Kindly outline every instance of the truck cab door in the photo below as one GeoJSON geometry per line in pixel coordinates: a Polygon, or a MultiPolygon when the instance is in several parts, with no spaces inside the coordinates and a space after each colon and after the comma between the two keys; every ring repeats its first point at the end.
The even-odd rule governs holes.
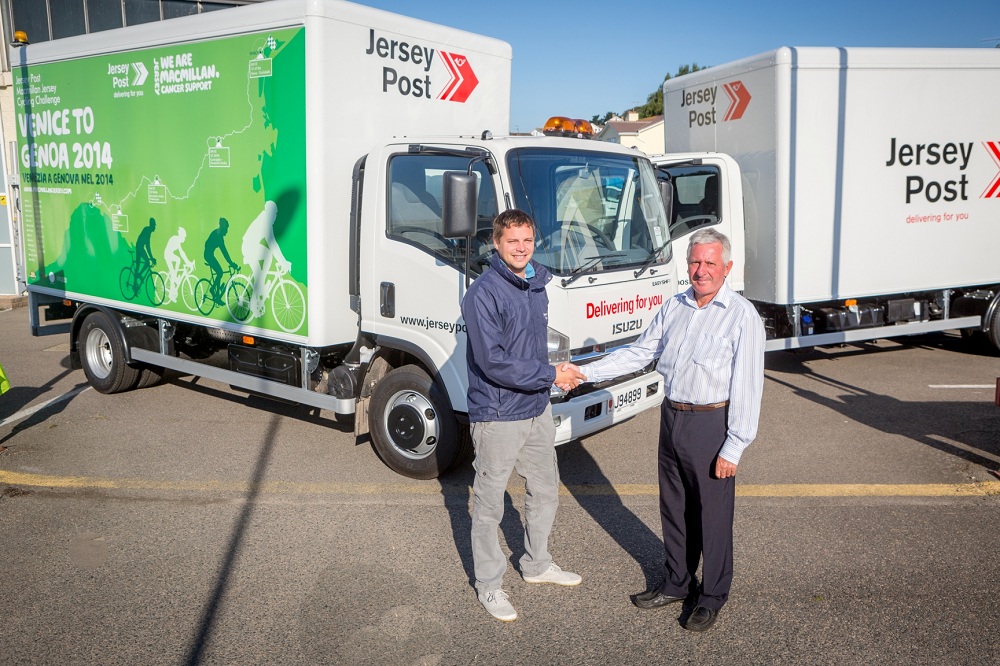
{"type": "Polygon", "coordinates": [[[497,214],[497,196],[493,177],[483,161],[473,165],[473,172],[478,180],[476,233],[470,238],[447,238],[442,220],[444,172],[468,170],[470,157],[444,153],[442,149],[429,149],[425,152],[411,152],[408,146],[388,146],[383,160],[380,181],[375,187],[383,199],[376,220],[363,234],[370,236],[361,246],[371,248],[368,260],[370,275],[361,279],[362,328],[422,358],[438,376],[447,389],[455,411],[464,411],[466,394],[465,332],[460,307],[466,288],[466,250],[471,253],[470,270],[473,278],[484,270],[492,250],[492,222],[497,214]]]}
{"type": "Polygon", "coordinates": [[[744,237],[742,188],[739,184],[739,170],[725,160],[702,156],[695,158],[669,155],[654,159],[657,168],[669,173],[673,187],[673,209],[669,228],[678,273],[678,289],[686,289],[690,284],[686,269],[686,260],[690,236],[701,229],[712,228],[730,238],[734,266],[728,278],[729,286],[738,292],[744,290],[744,237]],[[734,174],[737,179],[736,189],[732,187],[731,178],[734,174]]]}

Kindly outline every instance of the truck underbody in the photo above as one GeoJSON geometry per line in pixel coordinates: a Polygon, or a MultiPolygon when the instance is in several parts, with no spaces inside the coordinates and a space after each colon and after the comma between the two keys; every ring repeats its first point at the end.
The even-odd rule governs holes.
{"type": "Polygon", "coordinates": [[[767,334],[766,351],[772,351],[920,334],[948,330],[961,330],[964,337],[979,341],[986,340],[1000,350],[1000,284],[969,289],[951,289],[792,305],[782,305],[754,302],[764,321],[767,334]]]}

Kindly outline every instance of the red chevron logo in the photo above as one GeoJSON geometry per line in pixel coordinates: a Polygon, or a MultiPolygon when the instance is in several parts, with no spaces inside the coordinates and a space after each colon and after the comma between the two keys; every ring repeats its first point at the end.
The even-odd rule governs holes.
{"type": "MultiPolygon", "coordinates": [[[[1000,171],[982,194],[980,198],[1000,198],[1000,171]]],[[[985,142],[982,143],[1000,170],[1000,142],[985,142]]]]}
{"type": "Polygon", "coordinates": [[[740,80],[735,82],[724,84],[723,88],[730,100],[730,104],[724,116],[723,121],[737,120],[742,117],[752,97],[740,80]]]}
{"type": "Polygon", "coordinates": [[[477,86],[479,82],[467,58],[463,55],[440,51],[440,54],[452,77],[438,96],[438,99],[464,103],[477,86]]]}

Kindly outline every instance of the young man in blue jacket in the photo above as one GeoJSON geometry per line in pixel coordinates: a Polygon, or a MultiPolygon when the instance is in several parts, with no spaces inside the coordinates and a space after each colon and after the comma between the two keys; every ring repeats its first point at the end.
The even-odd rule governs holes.
{"type": "Polygon", "coordinates": [[[501,585],[507,562],[499,544],[498,529],[504,513],[504,494],[511,472],[515,470],[526,480],[524,553],[519,562],[522,577],[526,582],[576,586],[582,581],[579,575],[559,569],[546,547],[557,508],[559,476],[554,445],[555,432],[548,393],[554,383],[565,389],[574,388],[584,376],[572,367],[558,369],[549,363],[547,347],[548,298],[544,286],[553,278],[545,267],[533,261],[535,228],[527,213],[515,209],[502,212],[493,223],[494,249],[489,269],[473,282],[461,305],[468,336],[468,408],[475,451],[472,526],[472,544],[477,596],[488,612],[497,619],[510,622],[518,616],[501,585]]]}

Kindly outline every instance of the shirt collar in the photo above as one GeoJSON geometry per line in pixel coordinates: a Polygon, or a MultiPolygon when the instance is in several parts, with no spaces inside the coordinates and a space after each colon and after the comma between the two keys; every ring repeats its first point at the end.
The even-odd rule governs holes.
{"type": "MultiPolygon", "coordinates": [[[[705,307],[716,305],[726,308],[731,304],[733,292],[728,286],[728,282],[724,282],[720,289],[709,303],[705,307]]],[[[683,294],[684,299],[691,307],[698,308],[697,302],[695,298],[693,287],[689,287],[683,294]]]]}

